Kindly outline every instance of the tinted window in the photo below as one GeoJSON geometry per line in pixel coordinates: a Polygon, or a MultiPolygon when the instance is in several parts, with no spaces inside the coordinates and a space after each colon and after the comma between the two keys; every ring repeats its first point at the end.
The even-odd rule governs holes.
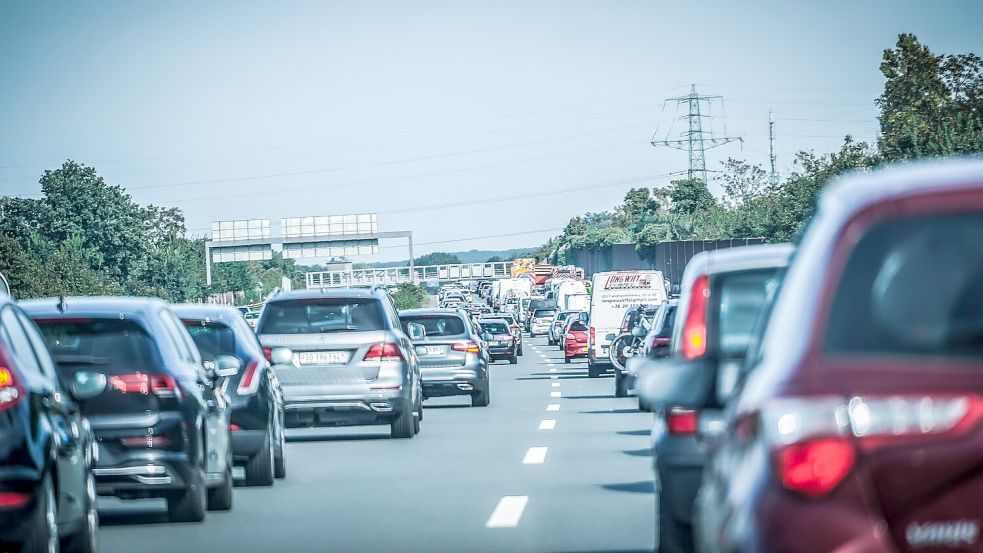
{"type": "Polygon", "coordinates": [[[30,340],[17,318],[14,307],[9,306],[0,311],[0,324],[5,335],[4,342],[18,370],[28,379],[35,382],[47,380],[39,363],[30,340]]]}
{"type": "Polygon", "coordinates": [[[466,327],[464,321],[459,317],[451,315],[445,316],[406,316],[400,317],[401,324],[405,332],[408,332],[408,327],[409,323],[416,323],[421,324],[425,327],[427,337],[458,336],[466,333],[466,327]]]}
{"type": "Polygon", "coordinates": [[[825,333],[825,349],[830,352],[862,354],[888,354],[895,355],[983,357],[983,248],[980,243],[983,232],[983,213],[926,216],[898,219],[876,225],[861,238],[850,255],[832,305],[825,333]]]}
{"type": "Polygon", "coordinates": [[[755,326],[770,291],[777,287],[779,282],[777,269],[769,269],[726,274],[716,277],[714,287],[719,300],[716,304],[719,351],[725,357],[743,356],[751,340],[755,326]]]}
{"type": "Polygon", "coordinates": [[[674,324],[675,324],[676,306],[668,306],[661,328],[657,334],[660,337],[671,337],[674,324]]]}
{"type": "Polygon", "coordinates": [[[220,323],[183,319],[182,321],[195,344],[204,359],[213,359],[218,355],[236,355],[236,349],[235,336],[232,328],[220,323]]]}
{"type": "Polygon", "coordinates": [[[573,312],[561,312],[556,315],[556,319],[560,321],[564,321],[565,320],[570,316],[574,314],[573,312]]]}
{"type": "Polygon", "coordinates": [[[283,300],[269,303],[264,310],[258,332],[266,334],[301,334],[346,331],[369,331],[385,329],[380,302],[374,299],[346,298],[317,298],[313,299],[283,300]]]}
{"type": "Polygon", "coordinates": [[[510,332],[509,328],[505,324],[501,323],[481,323],[481,327],[484,332],[489,332],[493,334],[509,334],[510,332]]]}
{"type": "Polygon", "coordinates": [[[570,324],[569,329],[571,332],[582,331],[587,332],[588,328],[586,324],[578,320],[570,324]]]}
{"type": "Polygon", "coordinates": [[[534,318],[546,318],[555,317],[557,313],[557,310],[551,310],[542,309],[534,311],[534,318]]]}
{"type": "Polygon", "coordinates": [[[153,370],[159,366],[159,360],[154,341],[139,324],[131,320],[109,319],[37,319],[37,323],[46,341],[52,356],[60,368],[94,367],[106,372],[132,372],[138,370],[153,370]]]}

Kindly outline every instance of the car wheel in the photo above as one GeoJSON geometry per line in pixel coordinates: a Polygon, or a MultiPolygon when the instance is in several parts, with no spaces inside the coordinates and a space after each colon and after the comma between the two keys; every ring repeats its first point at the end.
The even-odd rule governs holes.
{"type": "Polygon", "coordinates": [[[205,477],[203,471],[200,467],[195,467],[189,476],[186,489],[172,493],[167,498],[167,510],[169,520],[173,522],[199,522],[205,519],[206,503],[206,492],[205,477]]]}
{"type": "Polygon", "coordinates": [[[516,354],[512,354],[514,355],[509,359],[509,363],[515,365],[513,364],[517,364],[518,360],[518,359],[516,354]]]}
{"type": "Polygon", "coordinates": [[[53,483],[50,475],[46,475],[38,492],[37,504],[27,523],[26,539],[21,548],[22,553],[58,553],[60,546],[57,524],[57,505],[53,483]]]}
{"type": "Polygon", "coordinates": [[[210,488],[207,493],[207,509],[211,511],[227,511],[232,508],[233,482],[231,459],[229,459],[222,484],[214,488],[210,488]]]}
{"type": "Polygon", "coordinates": [[[639,411],[644,412],[651,412],[651,407],[644,400],[640,395],[638,398],[638,407],[639,411]]]}
{"type": "Polygon", "coordinates": [[[413,437],[415,428],[413,410],[411,409],[405,409],[390,423],[391,431],[391,438],[406,439],[413,437]]]}
{"type": "Polygon", "coordinates": [[[97,507],[97,500],[94,476],[89,471],[86,478],[85,515],[82,526],[79,530],[68,538],[62,546],[62,552],[67,553],[96,553],[98,549],[97,538],[99,521],[97,507]]]}
{"type": "Polygon", "coordinates": [[[595,364],[588,361],[588,374],[589,378],[598,378],[602,373],[602,369],[595,364]]]}
{"type": "Polygon", "coordinates": [[[669,498],[660,490],[656,495],[656,546],[655,550],[661,553],[681,551],[693,551],[692,530],[685,525],[679,524],[669,513],[669,498]]]}
{"type": "Polygon", "coordinates": [[[523,355],[523,349],[521,345],[518,350],[518,355],[521,356],[523,355]]]}
{"type": "Polygon", "coordinates": [[[566,364],[570,364],[571,363],[571,359],[570,357],[565,355],[564,357],[564,361],[566,364]]]}
{"type": "Polygon", "coordinates": [[[273,484],[275,475],[274,472],[275,457],[274,446],[270,431],[268,431],[258,452],[249,459],[245,467],[245,485],[250,486],[269,486],[273,484]]]}
{"type": "Polygon", "coordinates": [[[275,478],[280,479],[285,478],[286,474],[285,455],[285,439],[282,427],[278,434],[278,445],[274,460],[274,474],[275,478]]]}
{"type": "Polygon", "coordinates": [[[615,370],[615,396],[619,398],[623,398],[629,395],[627,378],[621,371],[615,370]]]}
{"type": "Polygon", "coordinates": [[[486,381],[484,385],[480,388],[478,392],[472,393],[471,398],[471,407],[485,407],[489,405],[490,401],[490,382],[486,381]]]}

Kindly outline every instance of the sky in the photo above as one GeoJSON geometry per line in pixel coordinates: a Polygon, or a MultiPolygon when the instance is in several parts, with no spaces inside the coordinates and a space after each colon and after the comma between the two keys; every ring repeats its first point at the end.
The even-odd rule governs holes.
{"type": "MultiPolygon", "coordinates": [[[[688,164],[685,151],[652,147],[651,140],[674,139],[683,128],[685,108],[665,99],[690,92],[723,96],[712,104],[703,130],[744,139],[707,152],[707,168],[716,169],[729,157],[768,165],[768,110],[774,110],[778,173],[789,173],[798,150],[834,151],[848,133],[861,140],[876,140],[875,102],[884,82],[877,68],[884,49],[892,47],[901,31],[914,33],[936,53],[983,53],[983,1],[935,1],[546,1],[152,2],[108,2],[6,1],[0,7],[0,195],[39,196],[39,175],[69,159],[95,167],[108,183],[122,185],[136,202],[183,209],[191,235],[206,235],[212,221],[376,212],[381,231],[413,231],[416,253],[537,246],[559,231],[573,215],[615,208],[631,186],[663,186],[688,164]]],[[[355,257],[356,262],[406,258],[400,241],[384,241],[379,255],[355,257]]]]}

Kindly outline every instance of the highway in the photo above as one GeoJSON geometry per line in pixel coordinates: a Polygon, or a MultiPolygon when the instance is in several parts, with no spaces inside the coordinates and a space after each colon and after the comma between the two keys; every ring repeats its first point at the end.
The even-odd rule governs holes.
{"type": "Polygon", "coordinates": [[[651,552],[654,539],[651,459],[648,438],[651,416],[637,411],[635,398],[614,399],[612,378],[588,379],[583,359],[567,366],[557,348],[546,346],[546,338],[525,339],[525,354],[516,366],[500,361],[493,366],[491,406],[470,409],[467,397],[427,400],[421,434],[410,440],[389,440],[387,426],[290,430],[287,449],[288,475],[270,488],[236,488],[233,509],[226,513],[209,513],[204,524],[176,524],[166,522],[163,502],[100,500],[100,551],[126,553],[221,551],[249,552],[364,551],[435,552],[651,552]]]}

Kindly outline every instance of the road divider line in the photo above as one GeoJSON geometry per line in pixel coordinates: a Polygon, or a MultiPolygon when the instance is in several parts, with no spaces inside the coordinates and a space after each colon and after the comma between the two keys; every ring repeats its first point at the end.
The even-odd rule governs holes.
{"type": "Polygon", "coordinates": [[[492,513],[486,524],[486,528],[509,528],[517,526],[522,516],[525,507],[528,501],[528,496],[504,496],[499,501],[492,513]]]}
{"type": "Polygon", "coordinates": [[[558,404],[549,404],[547,407],[547,412],[555,412],[560,410],[560,405],[558,404]]]}
{"type": "Polygon", "coordinates": [[[558,382],[554,382],[550,385],[553,387],[560,387],[560,383],[558,382]]]}
{"type": "Polygon", "coordinates": [[[550,397],[553,398],[557,398],[562,397],[562,395],[560,391],[553,391],[550,393],[550,397]]]}
{"type": "Polygon", "coordinates": [[[556,425],[556,419],[543,419],[540,423],[538,429],[541,430],[553,430],[556,425]]]}
{"type": "Polygon", "coordinates": [[[545,460],[548,451],[548,447],[542,446],[537,446],[528,448],[523,460],[523,464],[543,464],[545,460]]]}
{"type": "Polygon", "coordinates": [[[557,372],[557,369],[555,368],[551,368],[550,367],[549,372],[557,372]]]}

